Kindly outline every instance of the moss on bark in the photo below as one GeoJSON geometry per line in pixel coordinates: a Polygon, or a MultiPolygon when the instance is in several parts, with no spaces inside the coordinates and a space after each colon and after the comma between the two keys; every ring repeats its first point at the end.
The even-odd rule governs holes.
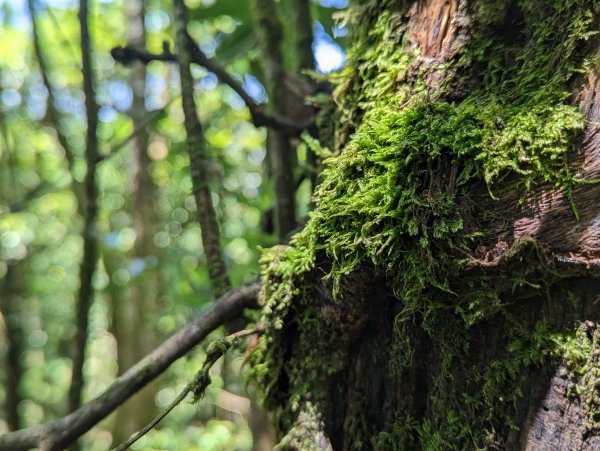
{"type": "MultiPolygon", "coordinates": [[[[570,83],[587,65],[585,43],[599,20],[592,1],[519,0],[502,2],[472,1],[462,13],[469,18],[468,40],[449,59],[434,62],[422,57],[410,40],[410,2],[364,2],[347,13],[355,33],[346,68],[336,78],[337,125],[334,143],[323,143],[339,152],[326,161],[313,212],[305,228],[293,238],[290,246],[265,251],[262,296],[266,326],[265,338],[253,356],[253,376],[264,389],[267,405],[277,412],[282,435],[297,429],[300,413],[310,406],[313,423],[323,421],[329,436],[341,433],[353,436],[337,442],[340,447],[360,449],[456,449],[504,447],[512,428],[521,427],[515,416],[530,370],[565,358],[572,375],[588,364],[597,369],[596,345],[574,346],[569,334],[538,315],[520,315],[514,304],[541,294],[562,277],[533,238],[515,241],[493,273],[469,269],[468,257],[485,231],[477,221],[468,224],[471,188],[478,183],[486,186],[490,199],[507,190],[518,190],[522,199],[542,183],[551,183],[567,194],[580,180],[567,164],[568,156],[575,151],[584,122],[583,114],[569,102],[570,83]],[[337,413],[335,379],[350,371],[355,340],[373,340],[374,345],[387,347],[370,354],[375,363],[389,374],[384,380],[401,380],[420,366],[419,359],[428,360],[427,401],[419,408],[401,410],[402,402],[381,404],[398,409],[373,422],[363,399],[344,400],[344,425],[326,424],[337,413]],[[493,322],[496,354],[484,360],[479,359],[481,333],[493,322]],[[379,279],[381,288],[373,288],[377,312],[364,305],[366,296],[356,295],[366,283],[360,273],[379,279]],[[362,324],[378,325],[390,333],[365,333],[362,324]],[[417,355],[424,342],[435,350],[430,356],[417,355]]],[[[592,427],[597,424],[598,384],[588,378],[581,384],[592,427]]]]}

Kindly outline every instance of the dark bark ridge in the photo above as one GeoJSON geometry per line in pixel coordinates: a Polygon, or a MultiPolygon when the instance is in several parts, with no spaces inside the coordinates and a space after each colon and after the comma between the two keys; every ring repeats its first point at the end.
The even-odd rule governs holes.
{"type": "Polygon", "coordinates": [[[414,2],[364,2],[351,12],[354,36],[345,71],[334,93],[340,118],[333,143],[322,143],[342,153],[328,161],[316,197],[316,208],[304,230],[292,239],[291,247],[279,247],[265,255],[261,298],[265,306],[265,337],[254,357],[254,377],[264,389],[267,405],[278,413],[282,447],[352,449],[592,449],[599,445],[600,380],[597,322],[600,318],[597,299],[599,244],[597,185],[585,185],[597,175],[597,76],[585,63],[599,47],[588,33],[598,27],[600,12],[594,2],[524,0],[499,2],[425,0],[414,2]],[[577,73],[587,69],[583,84],[577,73]],[[538,225],[524,228],[526,220],[538,225]]]}

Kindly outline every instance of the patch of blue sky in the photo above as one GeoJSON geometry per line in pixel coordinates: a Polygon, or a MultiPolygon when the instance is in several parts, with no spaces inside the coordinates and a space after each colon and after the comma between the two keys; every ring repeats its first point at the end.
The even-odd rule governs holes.
{"type": "Polygon", "coordinates": [[[328,73],[340,69],[345,64],[345,52],[325,30],[323,26],[320,22],[316,22],[313,31],[314,35],[313,50],[317,66],[317,70],[322,73],[328,73]]]}

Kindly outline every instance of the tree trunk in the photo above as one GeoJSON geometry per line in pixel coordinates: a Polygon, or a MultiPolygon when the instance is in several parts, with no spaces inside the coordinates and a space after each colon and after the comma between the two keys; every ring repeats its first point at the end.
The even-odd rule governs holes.
{"type": "MultiPolygon", "coordinates": [[[[132,141],[133,156],[130,169],[132,183],[131,190],[132,197],[131,214],[136,237],[135,243],[129,258],[131,267],[134,263],[142,267],[138,274],[133,274],[135,281],[125,288],[112,290],[113,316],[113,331],[118,347],[118,359],[119,373],[123,373],[158,345],[159,337],[153,325],[152,319],[156,317],[158,306],[160,276],[152,260],[158,258],[158,253],[153,241],[157,219],[154,209],[156,188],[150,173],[150,159],[147,152],[149,139],[148,130],[141,130],[132,141]]],[[[114,426],[114,443],[120,443],[126,440],[130,435],[150,422],[156,413],[154,397],[158,387],[156,382],[145,387],[116,412],[114,426]]],[[[138,64],[131,69],[130,82],[133,89],[133,101],[130,112],[135,129],[142,128],[144,121],[148,114],[144,104],[146,85],[146,65],[138,64]]],[[[145,48],[144,10],[142,1],[131,1],[127,3],[128,25],[128,43],[137,48],[145,48]]]]}
{"type": "Polygon", "coordinates": [[[22,296],[25,291],[24,284],[26,280],[25,271],[27,267],[27,260],[19,260],[8,265],[1,285],[0,300],[0,311],[4,324],[4,337],[5,365],[4,369],[5,377],[5,404],[6,420],[9,430],[14,431],[21,427],[21,420],[18,407],[22,399],[20,385],[25,369],[21,360],[21,356],[26,347],[23,314],[26,308],[26,301],[22,296]]]}
{"type": "Polygon", "coordinates": [[[595,1],[577,0],[459,0],[388,1],[365,1],[348,12],[353,44],[333,96],[337,111],[325,124],[336,123],[332,141],[324,144],[338,152],[327,164],[316,194],[316,208],[303,231],[287,246],[278,247],[265,255],[262,294],[267,332],[252,358],[252,375],[265,390],[265,403],[276,415],[281,449],[600,449],[600,310],[599,293],[600,245],[600,185],[592,183],[600,174],[600,82],[598,69],[600,8],[595,1]]]}

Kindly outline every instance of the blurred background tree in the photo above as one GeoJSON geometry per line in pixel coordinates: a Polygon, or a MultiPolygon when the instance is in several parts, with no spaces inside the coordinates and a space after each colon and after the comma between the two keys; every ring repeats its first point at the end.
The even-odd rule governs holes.
{"type": "MultiPolygon", "coordinates": [[[[112,48],[128,46],[156,54],[175,48],[175,26],[172,1],[112,0],[0,0],[0,259],[0,406],[0,434],[64,416],[71,409],[101,393],[113,380],[214,300],[198,222],[186,140],[178,66],[163,62],[119,64],[111,56],[112,48]],[[80,8],[87,4],[90,50],[82,49],[80,8]],[[70,385],[77,355],[81,356],[82,391],[70,385]],[[88,57],[88,87],[81,60],[88,57]],[[86,295],[85,271],[91,277],[86,295]]],[[[204,67],[192,64],[197,112],[202,123],[212,200],[221,234],[221,248],[231,282],[234,287],[257,277],[259,248],[284,240],[308,212],[318,162],[297,135],[269,130],[258,127],[242,98],[204,67]],[[283,167],[276,156],[278,149],[285,149],[283,167]]],[[[334,23],[333,14],[346,6],[346,0],[251,2],[235,0],[190,0],[187,30],[202,53],[226,69],[257,105],[268,104],[267,111],[302,123],[305,93],[318,97],[315,82],[343,65],[345,28],[334,23]],[[274,6],[279,29],[263,27],[265,5],[274,6]],[[283,99],[281,92],[292,93],[296,99],[283,99]]],[[[247,417],[252,406],[242,378],[243,355],[233,353],[213,368],[213,380],[203,404],[184,404],[132,448],[136,449],[252,449],[253,440],[247,417]]],[[[153,384],[144,389],[79,441],[83,450],[106,450],[143,426],[161,408],[167,406],[202,363],[205,353],[201,346],[176,363],[153,384]]],[[[268,436],[263,448],[269,448],[268,433],[261,424],[253,432],[268,436]]]]}

